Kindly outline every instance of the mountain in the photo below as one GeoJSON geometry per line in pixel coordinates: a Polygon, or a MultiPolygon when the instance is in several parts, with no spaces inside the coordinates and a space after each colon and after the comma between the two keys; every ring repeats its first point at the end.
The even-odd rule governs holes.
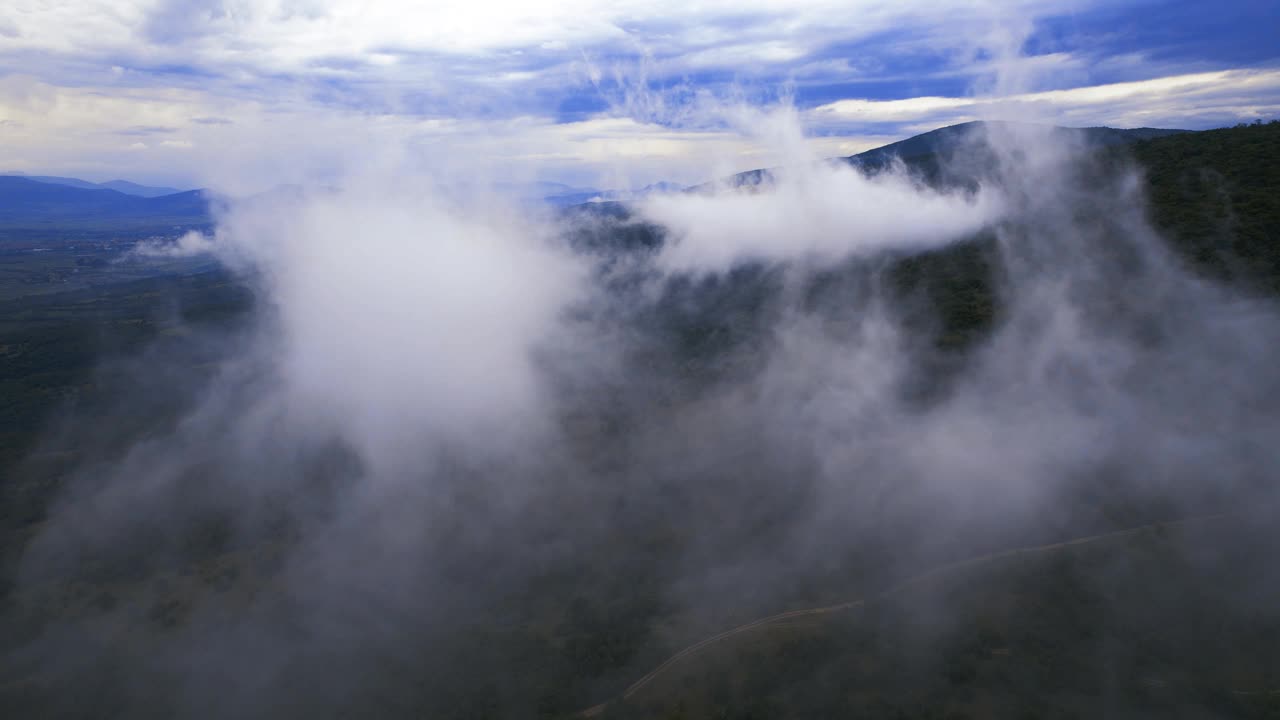
{"type": "MultiPolygon", "coordinates": [[[[1000,121],[974,121],[941,128],[845,158],[849,162],[862,165],[881,164],[892,158],[907,160],[927,155],[947,155],[955,152],[976,134],[998,125],[1009,126],[1017,124],[1000,121]]],[[[1121,129],[1100,126],[1080,128],[1054,127],[1055,132],[1080,134],[1092,145],[1118,145],[1188,132],[1178,129],[1143,128],[1121,129]]]]}
{"type": "Polygon", "coordinates": [[[1131,155],[1145,171],[1152,220],[1188,262],[1211,276],[1280,297],[1280,122],[1275,121],[1157,138],[1133,143],[1131,155]]]}
{"type": "Polygon", "coordinates": [[[73,226],[109,230],[122,228],[141,229],[150,226],[204,223],[209,222],[209,197],[205,191],[196,190],[153,197],[141,197],[106,188],[92,189],[46,182],[23,176],[0,176],[0,229],[32,229],[73,226]]]}
{"type": "Polygon", "coordinates": [[[599,192],[593,188],[577,187],[558,182],[544,181],[539,181],[531,184],[523,189],[526,195],[549,196],[555,196],[591,192],[599,192]]]}
{"type": "MultiPolygon", "coordinates": [[[[626,337],[617,373],[565,373],[554,398],[585,471],[518,522],[485,525],[484,470],[424,476],[464,502],[404,516],[434,530],[426,562],[408,562],[410,590],[369,593],[363,581],[348,595],[326,561],[314,586],[296,564],[306,523],[340,510],[364,469],[340,448],[299,452],[306,464],[288,465],[272,442],[234,443],[223,427],[260,427],[249,413],[217,413],[275,378],[239,390],[224,368],[244,368],[245,340],[270,299],[224,271],[150,278],[8,301],[0,314],[0,717],[165,717],[221,692],[249,710],[265,696],[233,691],[279,685],[281,702],[306,702],[306,689],[337,683],[358,716],[608,718],[1280,718],[1280,603],[1276,603],[1274,492],[1245,494],[1231,486],[1232,475],[1256,471],[1259,486],[1276,475],[1266,441],[1280,397],[1273,370],[1231,363],[1233,343],[1212,341],[1259,312],[1245,302],[1204,318],[1196,309],[1204,294],[1163,296],[1168,284],[1124,283],[1095,310],[1119,325],[1101,338],[1073,331],[1060,362],[1008,364],[1014,375],[973,371],[1008,346],[987,342],[1012,315],[1011,266],[990,238],[825,270],[746,268],[721,276],[649,281],[645,262],[616,262],[603,274],[596,326],[626,337]],[[1019,440],[1074,427],[1064,422],[1010,437],[990,460],[959,446],[958,479],[972,478],[972,463],[1054,474],[1013,500],[946,485],[942,503],[917,494],[933,480],[910,471],[934,442],[956,449],[1002,392],[1043,374],[1063,389],[1046,412],[1088,422],[1134,391],[1164,409],[1168,368],[1190,368],[1213,383],[1188,383],[1189,390],[1225,400],[1169,418],[1189,444],[1132,456],[1127,447],[1152,433],[1139,421],[1083,458],[1055,436],[1048,470],[1022,462],[1019,440]],[[818,436],[772,419],[856,415],[880,379],[862,371],[881,340],[852,330],[864,308],[881,300],[904,319],[888,357],[949,388],[965,372],[971,394],[894,387],[855,431],[831,436],[837,451],[814,456],[818,436]],[[904,447],[907,466],[877,451],[890,423],[914,422],[953,397],[969,400],[904,447]],[[278,466],[298,475],[260,521],[236,512],[234,488],[266,481],[278,466]],[[88,542],[104,531],[64,509],[112,481],[133,492],[102,496],[122,510],[105,543],[88,542]],[[1230,451],[1205,476],[1210,498],[1186,494],[1177,463],[1199,462],[1216,447],[1230,451]],[[322,601],[304,652],[252,654],[299,635],[277,620],[302,615],[322,601]],[[1011,511],[984,525],[980,507],[1024,508],[1035,496],[1050,500],[1021,527],[1011,511]],[[1098,364],[1116,362],[1122,382],[1086,392],[1098,364]],[[1167,343],[1183,327],[1208,332],[1203,349],[1167,343]],[[173,683],[175,662],[197,662],[199,683],[173,683]],[[786,364],[787,373],[760,375],[759,360],[786,364]],[[471,583],[472,569],[496,559],[498,568],[471,583]],[[167,481],[144,488],[127,484],[134,474],[167,481]],[[1230,420],[1255,412],[1257,433],[1230,420]],[[1215,515],[1234,498],[1252,509],[1215,515]],[[822,506],[828,489],[851,501],[822,506]],[[856,472],[831,473],[846,456],[856,472]],[[1154,292],[1156,304],[1127,301],[1154,292]]],[[[1159,137],[1102,150],[1142,166],[1152,218],[1187,261],[1245,255],[1254,269],[1280,246],[1280,131],[1279,123],[1159,137]]],[[[651,253],[663,230],[637,222],[624,203],[600,202],[572,208],[598,221],[572,224],[593,253],[651,253]]],[[[521,452],[501,479],[572,473],[578,463],[521,452]]],[[[9,194],[46,208],[68,201],[0,177],[9,194]]],[[[11,256],[34,275],[49,275],[57,252],[11,256]]],[[[340,556],[373,563],[362,581],[388,566],[362,542],[340,556]]],[[[1271,323],[1256,333],[1257,358],[1265,362],[1277,336],[1271,323]]],[[[1047,404],[1029,394],[1005,428],[1047,404]]],[[[282,705],[272,717],[337,715],[282,705]]],[[[1120,252],[1108,264],[1143,268],[1120,252]]]]}
{"type": "Polygon", "coordinates": [[[184,192],[175,188],[160,186],[147,186],[119,179],[98,184],[103,188],[115,190],[126,194],[149,198],[175,194],[184,192]]]}
{"type": "Polygon", "coordinates": [[[527,183],[498,183],[491,188],[504,195],[516,198],[523,202],[537,203],[546,202],[556,206],[561,206],[578,202],[583,202],[602,191],[593,188],[573,186],[563,183],[548,181],[535,181],[527,183]],[[566,202],[563,198],[578,198],[579,196],[585,199],[566,202]]]}
{"type": "MultiPolygon", "coordinates": [[[[1241,615],[1237,588],[1245,587],[1251,548],[1264,542],[1249,533],[1275,511],[1249,490],[1237,491],[1233,501],[1265,508],[1255,517],[1151,529],[1151,545],[1141,532],[1110,536],[1076,556],[1082,545],[1015,554],[1005,567],[961,560],[959,573],[933,571],[891,581],[874,593],[833,591],[855,562],[814,583],[818,600],[778,604],[753,616],[721,612],[718,622],[636,665],[635,683],[582,713],[608,718],[793,717],[971,718],[976,717],[1089,717],[1099,698],[1120,717],[1278,718],[1280,623],[1273,572],[1257,590],[1270,614],[1241,615]],[[1240,634],[1223,643],[1229,625],[1240,634]],[[1185,711],[1212,702],[1212,711],[1185,711]],[[1256,667],[1271,675],[1254,681],[1256,667]],[[1234,579],[1209,580],[1218,571],[1234,579]]],[[[1176,284],[1161,271],[1153,284],[1134,255],[1098,252],[1134,242],[1130,233],[1105,234],[1106,244],[1086,245],[1087,231],[1063,236],[1061,261],[1090,252],[1087,274],[1109,265],[1117,291],[1096,307],[1109,333],[1130,311],[1133,353],[1145,353],[1151,373],[1194,356],[1216,369],[1216,353],[1232,354],[1232,341],[1206,334],[1203,356],[1171,350],[1168,339],[1201,316],[1222,324],[1249,322],[1280,298],[1280,122],[1195,132],[1082,129],[1102,146],[1078,162],[1083,186],[1105,188],[1120,176],[1143,184],[1142,208],[1186,269],[1224,282],[1225,312],[1199,316],[1199,280],[1176,284]],[[1154,299],[1129,305],[1141,292],[1154,299]]],[[[783,282],[764,265],[729,275],[672,282],[652,321],[652,335],[666,339],[650,357],[674,356],[680,370],[698,367],[732,378],[745,371],[731,359],[756,356],[772,310],[784,292],[804,298],[804,308],[836,308],[832,317],[857,317],[875,286],[911,338],[900,362],[921,363],[923,386],[946,382],[1004,347],[995,344],[1019,303],[1008,278],[1038,271],[986,233],[950,246],[831,269],[807,281],[797,266],[783,282]]],[[[662,227],[646,227],[622,204],[597,203],[577,209],[596,222],[581,222],[577,246],[605,255],[622,251],[643,255],[665,242],[662,227]]],[[[1087,504],[1097,502],[1102,514],[1163,512],[1162,497],[1120,490],[1124,471],[1099,470],[1087,504]]],[[[938,165],[966,128],[944,130],[896,145],[912,169],[938,165]]],[[[1277,325],[1238,336],[1257,343],[1259,367],[1265,367],[1277,325]]],[[[634,624],[664,628],[661,612],[632,621],[621,612],[600,623],[612,631],[634,624]]],[[[1085,217],[1118,213],[1101,190],[1080,207],[1085,217]]],[[[1275,383],[1246,374],[1260,404],[1276,401],[1275,383]]],[[[624,640],[638,657],[648,652],[650,639],[624,640]]],[[[951,391],[921,391],[923,408],[951,391]]],[[[612,634],[591,647],[607,649],[616,650],[612,634]]],[[[718,514],[732,492],[726,490],[714,498],[718,514]]],[[[1194,500],[1178,506],[1193,514],[1205,505],[1194,500]]],[[[817,333],[840,333],[843,325],[820,325],[817,333]]],[[[1219,373],[1224,386],[1237,381],[1230,372],[1219,373]]],[[[853,354],[839,362],[860,368],[853,354]]],[[[902,552],[890,542],[884,558],[902,552]]]]}
{"type": "Polygon", "coordinates": [[[66,186],[84,189],[103,189],[95,183],[75,178],[52,176],[31,176],[18,173],[14,174],[36,182],[66,186]]]}
{"type": "Polygon", "coordinates": [[[95,183],[75,178],[52,176],[40,176],[18,175],[37,182],[91,190],[102,189],[108,189],[134,196],[150,198],[184,192],[175,188],[160,186],[147,186],[120,179],[113,180],[102,183],[95,183]]]}
{"type": "MultiPolygon", "coordinates": [[[[883,169],[896,159],[912,164],[923,164],[929,167],[936,167],[940,160],[973,150],[976,146],[969,143],[970,139],[994,126],[1010,126],[1019,124],[1003,121],[973,121],[944,127],[853,155],[836,159],[866,170],[873,171],[883,169]]],[[[1091,127],[1083,128],[1053,127],[1055,133],[1081,137],[1091,145],[1100,146],[1126,145],[1147,140],[1191,132],[1186,130],[1153,128],[1120,129],[1107,127],[1091,127]]],[[[694,186],[694,190],[706,191],[715,186],[748,187],[759,185],[772,179],[772,169],[755,169],[736,174],[717,182],[694,186]]],[[[986,157],[975,156],[961,163],[952,163],[976,169],[991,160],[986,157]]]]}

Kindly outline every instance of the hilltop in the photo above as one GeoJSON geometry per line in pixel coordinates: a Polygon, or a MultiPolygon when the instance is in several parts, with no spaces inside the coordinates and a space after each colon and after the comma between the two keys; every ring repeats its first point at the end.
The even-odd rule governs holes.
{"type": "Polygon", "coordinates": [[[100,189],[114,190],[129,195],[141,197],[157,197],[185,192],[176,188],[160,186],[150,186],[119,179],[98,183],[87,181],[77,178],[54,176],[29,175],[22,173],[11,173],[11,175],[23,177],[38,182],[93,190],[100,189]]]}

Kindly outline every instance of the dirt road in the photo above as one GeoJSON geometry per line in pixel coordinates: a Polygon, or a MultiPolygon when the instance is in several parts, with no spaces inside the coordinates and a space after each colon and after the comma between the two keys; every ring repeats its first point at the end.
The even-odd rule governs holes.
{"type": "Polygon", "coordinates": [[[1055,543],[1016,548],[982,555],[938,566],[906,579],[870,596],[828,606],[788,611],[760,618],[701,640],[679,651],[625,689],[620,696],[578,712],[579,717],[594,717],[602,713],[610,703],[628,699],[677,663],[716,643],[761,627],[801,617],[825,615],[860,607],[871,601],[879,600],[945,574],[984,565],[997,560],[1022,555],[1051,552],[1092,543],[1135,535],[1162,527],[1171,527],[1214,520],[1229,517],[1233,513],[1219,513],[1211,515],[1143,525],[1138,527],[1081,537],[1055,543]]]}

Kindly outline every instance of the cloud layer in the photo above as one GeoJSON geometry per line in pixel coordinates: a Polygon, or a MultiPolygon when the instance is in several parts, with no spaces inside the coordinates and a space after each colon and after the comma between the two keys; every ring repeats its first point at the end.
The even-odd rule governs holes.
{"type": "Polygon", "coordinates": [[[1275,50],[1241,27],[1267,21],[1251,2],[1219,15],[1239,16],[1241,28],[1159,3],[1090,3],[1038,0],[998,5],[964,0],[945,3],[897,2],[604,3],[588,0],[535,6],[491,0],[462,4],[380,3],[375,9],[339,0],[255,3],[218,0],[135,2],[121,0],[50,5],[23,0],[0,9],[0,143],[13,170],[197,184],[226,181],[225,165],[253,160],[238,147],[273,148],[258,174],[267,187],[335,160],[309,158],[292,139],[301,134],[365,133],[388,143],[449,144],[519,175],[586,185],[698,182],[694,168],[706,166],[709,139],[731,172],[750,168],[759,149],[673,111],[700,93],[723,99],[793,99],[820,136],[812,142],[823,155],[851,154],[922,128],[975,116],[971,88],[995,72],[988,55],[992,27],[1022,22],[1034,29],[1022,48],[1038,82],[1021,100],[1050,122],[1078,125],[1158,125],[1199,128],[1276,113],[1275,50]],[[667,96],[667,112],[655,114],[631,101],[635,90],[667,96]],[[1152,15],[1166,19],[1162,36],[1143,30],[1152,15]],[[651,158],[646,168],[627,161],[641,155],[651,158]]]}
{"type": "Polygon", "coordinates": [[[775,183],[641,203],[632,220],[531,214],[487,196],[458,197],[369,153],[367,165],[331,189],[287,190],[229,204],[214,239],[184,244],[217,252],[257,294],[256,311],[233,330],[212,326],[123,361],[132,380],[117,402],[73,418],[45,456],[68,458],[56,503],[34,531],[11,600],[20,643],[22,703],[86,716],[106,703],[132,716],[315,717],[377,711],[388,716],[462,716],[477,705],[499,716],[526,717],[553,697],[557,713],[588,706],[671,651],[745,618],[825,597],[837,600],[958,557],[1220,509],[1222,498],[1272,499],[1280,373],[1272,359],[1280,322],[1274,302],[1243,297],[1187,273],[1148,224],[1133,169],[1101,170],[1083,145],[1041,126],[999,124],[970,140],[995,160],[993,186],[956,196],[923,186],[899,167],[868,178],[815,161],[783,116],[762,116],[758,133],[783,161],[775,183]],[[966,293],[980,287],[993,307],[979,334],[943,343],[943,311],[905,285],[902,260],[933,265],[937,279],[964,253],[981,258],[958,275],[966,293]],[[171,414],[151,416],[140,397],[186,398],[171,414]],[[571,237],[603,231],[606,247],[571,254],[571,237]],[[670,245],[628,243],[637,224],[661,232],[670,245]],[[208,346],[209,370],[193,372],[190,347],[208,346]]]}

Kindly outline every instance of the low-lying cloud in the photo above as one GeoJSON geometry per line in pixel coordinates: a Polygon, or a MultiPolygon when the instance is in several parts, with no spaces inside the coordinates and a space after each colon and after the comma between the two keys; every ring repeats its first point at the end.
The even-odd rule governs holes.
{"type": "MultiPolygon", "coordinates": [[[[64,488],[27,552],[16,602],[35,629],[22,645],[38,707],[85,715],[89,703],[66,688],[91,687],[123,714],[265,717],[362,714],[450,716],[482,708],[504,717],[570,711],[593,703],[668,651],[726,625],[725,617],[777,609],[983,551],[1212,509],[1237,490],[1270,497],[1280,378],[1270,351],[1280,340],[1275,304],[1238,295],[1186,272],[1146,220],[1137,171],[1098,163],[1092,149],[1035,125],[994,124],[964,141],[994,165],[966,189],[944,190],[897,164],[874,174],[808,157],[800,134],[767,126],[759,133],[784,162],[761,183],[651,196],[634,207],[540,215],[500,197],[455,197],[439,191],[445,180],[359,166],[330,188],[282,191],[231,204],[212,238],[192,233],[153,253],[214,252],[258,295],[254,314],[235,329],[196,333],[214,359],[198,363],[164,345],[125,362],[136,385],[180,400],[153,419],[129,392],[94,415],[68,418],[64,488]],[[133,424],[139,431],[108,447],[73,442],[133,424]],[[76,588],[100,585],[110,600],[87,600],[76,588]],[[578,253],[569,239],[585,235],[602,242],[578,253]]],[[[467,158],[439,164],[457,173],[467,158]]]]}
{"type": "Polygon", "coordinates": [[[890,251],[919,251],[938,247],[976,233],[999,217],[1000,201],[991,190],[985,188],[973,193],[948,193],[928,188],[902,170],[869,176],[842,163],[814,162],[776,170],[761,184],[701,193],[656,195],[643,204],[642,214],[669,230],[668,243],[661,255],[662,266],[675,271],[707,270],[718,271],[745,262],[776,262],[800,258],[819,264],[830,264],[851,256],[890,251]]]}
{"type": "Polygon", "coordinates": [[[198,231],[189,231],[173,240],[153,239],[142,242],[135,246],[131,254],[146,258],[173,258],[190,257],[214,253],[217,247],[209,236],[198,231]]]}
{"type": "Polygon", "coordinates": [[[554,246],[547,227],[504,209],[496,196],[482,214],[433,195],[432,190],[372,182],[329,192],[307,193],[281,207],[274,202],[249,202],[231,209],[220,224],[219,241],[263,276],[281,341],[279,368],[286,391],[309,413],[338,419],[352,429],[372,461],[388,453],[378,444],[417,449],[439,436],[515,432],[529,425],[542,400],[534,360],[539,344],[551,337],[559,316],[580,291],[580,268],[564,250],[554,246]]]}

